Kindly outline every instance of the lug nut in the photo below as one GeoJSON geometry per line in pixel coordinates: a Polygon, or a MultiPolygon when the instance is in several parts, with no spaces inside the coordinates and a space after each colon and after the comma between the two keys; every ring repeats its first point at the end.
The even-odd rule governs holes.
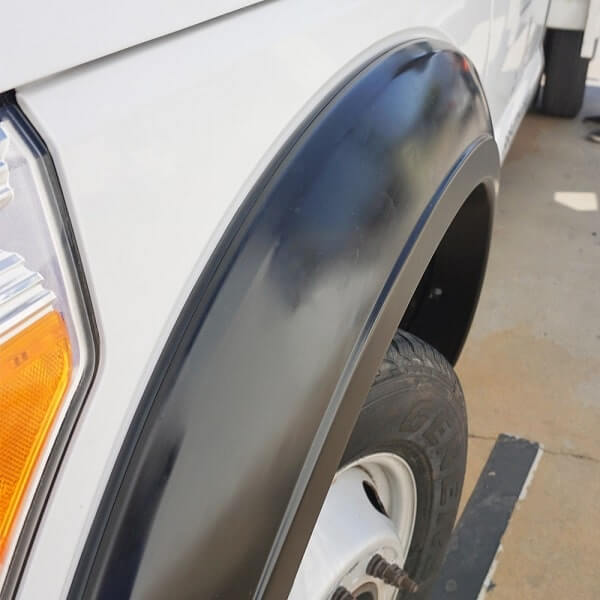
{"type": "Polygon", "coordinates": [[[344,587],[341,586],[336,589],[331,598],[331,600],[355,600],[354,596],[344,587]]]}
{"type": "Polygon", "coordinates": [[[413,593],[418,590],[418,584],[412,580],[400,566],[386,561],[380,554],[375,554],[368,563],[366,571],[368,575],[382,580],[387,584],[391,585],[400,590],[404,590],[413,593]]]}

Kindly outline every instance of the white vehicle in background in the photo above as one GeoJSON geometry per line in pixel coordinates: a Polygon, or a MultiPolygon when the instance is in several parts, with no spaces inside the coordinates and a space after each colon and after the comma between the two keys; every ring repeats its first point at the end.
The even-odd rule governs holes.
{"type": "Polygon", "coordinates": [[[20,0],[3,6],[3,63],[0,72],[0,585],[2,599],[167,598],[386,600],[405,592],[412,598],[425,598],[433,585],[454,523],[464,476],[467,436],[464,398],[453,368],[468,332],[485,270],[501,161],[537,89],[547,59],[542,108],[552,114],[574,115],[580,107],[586,66],[598,37],[598,1],[492,0],[213,1],[109,0],[102,2],[20,0]]]}
{"type": "Polygon", "coordinates": [[[580,110],[583,102],[588,64],[595,54],[600,34],[600,0],[551,0],[546,25],[545,55],[545,82],[542,95],[541,108],[546,114],[565,117],[575,117],[580,110]]]}

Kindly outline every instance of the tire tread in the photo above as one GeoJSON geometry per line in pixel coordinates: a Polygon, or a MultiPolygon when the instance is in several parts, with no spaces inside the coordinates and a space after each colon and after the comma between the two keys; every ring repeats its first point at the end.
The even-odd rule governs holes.
{"type": "MultiPolygon", "coordinates": [[[[455,520],[464,479],[468,435],[466,411],[462,389],[454,370],[442,354],[421,339],[403,330],[397,330],[381,364],[347,447],[341,465],[347,464],[359,457],[376,451],[396,452],[409,462],[422,495],[418,501],[419,510],[410,552],[405,567],[409,573],[420,585],[420,591],[410,595],[411,600],[425,600],[440,568],[455,520]]],[[[406,596],[400,594],[397,600],[406,596]]]]}
{"type": "Polygon", "coordinates": [[[440,371],[460,388],[460,384],[453,368],[443,356],[431,346],[412,334],[399,329],[394,336],[385,357],[378,370],[375,380],[377,382],[411,369],[413,364],[417,363],[435,370],[440,371]]]}

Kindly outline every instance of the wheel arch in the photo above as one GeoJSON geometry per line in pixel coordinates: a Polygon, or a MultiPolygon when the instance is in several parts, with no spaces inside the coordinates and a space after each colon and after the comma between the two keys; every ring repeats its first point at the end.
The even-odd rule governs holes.
{"type": "Polygon", "coordinates": [[[494,192],[482,182],[470,192],[440,241],[413,295],[400,324],[401,328],[414,334],[438,350],[452,364],[456,363],[470,328],[477,305],[485,273],[490,243],[494,209],[494,192]]]}
{"type": "MultiPolygon", "coordinates": [[[[406,317],[409,306],[437,252],[449,238],[444,238],[447,232],[464,233],[464,227],[475,220],[487,228],[479,235],[483,252],[473,264],[478,264],[478,270],[470,277],[465,304],[452,303],[451,308],[463,317],[460,326],[447,336],[432,329],[420,330],[421,317],[432,316],[438,322],[449,315],[438,307],[428,308],[411,324],[413,329],[430,338],[429,343],[444,354],[435,344],[458,357],[471,323],[477,304],[486,264],[500,167],[498,150],[493,137],[482,136],[465,155],[444,186],[435,211],[428,220],[401,277],[396,279],[387,299],[387,306],[383,307],[359,358],[356,362],[341,401],[321,446],[312,471],[287,522],[281,522],[287,534],[281,540],[266,580],[263,597],[274,600],[285,596],[301,558],[332,476],[336,469],[360,408],[397,325],[406,317]],[[430,237],[430,231],[437,233],[430,237]]],[[[449,268],[439,272],[447,276],[461,263],[451,260],[458,257],[464,245],[448,243],[449,268]]],[[[419,309],[423,310],[422,300],[419,309]]]]}
{"type": "Polygon", "coordinates": [[[193,590],[196,597],[286,597],[327,488],[379,363],[441,239],[473,190],[483,189],[491,207],[497,188],[499,157],[483,92],[471,62],[450,45],[422,38],[393,47],[371,58],[330,94],[293,135],[242,204],[186,304],[153,373],[128,432],[89,535],[69,597],[127,597],[132,591],[166,595],[176,582],[182,596],[193,590]]]}

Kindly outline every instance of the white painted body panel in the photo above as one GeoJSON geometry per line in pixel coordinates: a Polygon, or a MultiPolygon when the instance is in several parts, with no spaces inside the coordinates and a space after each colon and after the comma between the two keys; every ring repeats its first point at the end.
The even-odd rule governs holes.
{"type": "Polygon", "coordinates": [[[581,50],[581,56],[585,58],[593,58],[595,54],[598,40],[600,36],[600,0],[551,0],[547,21],[547,27],[551,28],[571,30],[584,31],[584,37],[581,50]]]}
{"type": "Polygon", "coordinates": [[[582,40],[581,56],[585,58],[593,58],[596,52],[600,35],[600,0],[589,0],[589,7],[585,25],[583,41],[582,40]]]}
{"type": "Polygon", "coordinates": [[[528,3],[523,0],[494,0],[491,20],[490,43],[484,86],[490,109],[501,156],[505,157],[517,128],[531,100],[536,87],[531,84],[540,77],[543,66],[543,51],[542,47],[545,19],[548,6],[547,0],[532,0],[528,3]]]}
{"type": "Polygon", "coordinates": [[[509,127],[506,121],[506,109],[510,102],[519,79],[520,72],[527,53],[528,29],[520,14],[521,0],[494,0],[492,7],[490,46],[486,73],[484,80],[489,105],[500,146],[503,146],[504,133],[509,127]]]}
{"type": "Polygon", "coordinates": [[[541,71],[541,49],[528,43],[532,28],[517,23],[506,2],[491,15],[491,2],[479,0],[412,2],[408,0],[354,0],[347,3],[306,0],[302,2],[268,2],[16,89],[19,103],[47,143],[54,158],[90,285],[101,340],[99,369],[51,495],[20,588],[20,599],[59,598],[66,594],[92,520],[127,428],[159,355],[184,302],[233,213],[282,143],[328,90],[332,89],[352,68],[396,43],[425,36],[451,41],[475,63],[487,90],[499,147],[505,152],[541,71]],[[506,50],[521,34],[526,38],[507,66],[506,50]],[[495,84],[500,74],[511,87],[511,94],[495,84]]]}
{"type": "Polygon", "coordinates": [[[12,0],[2,4],[2,41],[5,59],[0,70],[0,91],[4,91],[108,55],[139,44],[223,15],[263,0],[105,0],[98,2],[87,0],[55,0],[44,2],[37,0],[12,0]]]}
{"type": "Polygon", "coordinates": [[[548,27],[562,29],[579,30],[583,30],[585,27],[590,0],[552,0],[550,6],[547,22],[548,27]]]}

